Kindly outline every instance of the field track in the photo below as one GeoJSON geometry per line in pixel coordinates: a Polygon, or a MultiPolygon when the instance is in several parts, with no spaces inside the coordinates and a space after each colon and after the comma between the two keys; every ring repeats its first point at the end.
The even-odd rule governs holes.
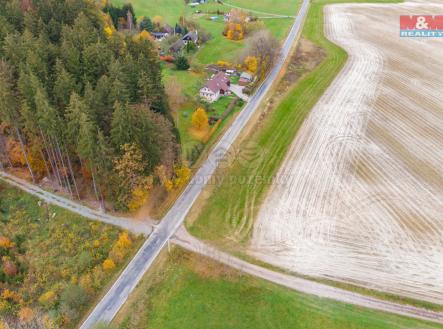
{"type": "Polygon", "coordinates": [[[278,176],[283,177],[272,188],[257,218],[250,248],[251,254],[267,262],[307,275],[334,279],[443,305],[443,77],[442,39],[423,39],[399,38],[399,14],[440,14],[443,10],[443,4],[426,2],[394,5],[346,4],[327,6],[325,10],[326,37],[348,51],[349,59],[345,67],[312,111],[291,147],[278,176]]]}

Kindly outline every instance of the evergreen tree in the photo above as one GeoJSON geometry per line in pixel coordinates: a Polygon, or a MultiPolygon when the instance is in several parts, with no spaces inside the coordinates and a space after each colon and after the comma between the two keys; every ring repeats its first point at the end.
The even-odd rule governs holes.
{"type": "Polygon", "coordinates": [[[140,28],[141,30],[145,30],[149,32],[153,32],[154,30],[154,25],[149,17],[145,17],[140,23],[140,28]]]}
{"type": "Polygon", "coordinates": [[[74,77],[65,69],[63,63],[59,60],[57,60],[55,70],[56,68],[56,79],[54,85],[53,92],[53,96],[55,101],[61,108],[65,108],[69,103],[71,94],[74,92],[79,92],[79,88],[75,81],[74,77]]]}
{"type": "Polygon", "coordinates": [[[176,59],[175,63],[177,70],[188,70],[190,66],[186,57],[184,56],[180,56],[176,59]]]}
{"type": "Polygon", "coordinates": [[[114,148],[119,152],[121,145],[131,142],[133,135],[132,117],[131,112],[126,105],[121,104],[117,101],[114,106],[114,111],[112,116],[111,129],[111,138],[114,148]]]}

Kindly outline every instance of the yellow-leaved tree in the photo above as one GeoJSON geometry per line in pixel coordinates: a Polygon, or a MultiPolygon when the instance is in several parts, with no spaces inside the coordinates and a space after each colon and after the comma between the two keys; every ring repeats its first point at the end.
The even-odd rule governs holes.
{"type": "Polygon", "coordinates": [[[0,236],[0,247],[3,248],[11,248],[13,245],[12,241],[8,238],[4,236],[0,236]]]}
{"type": "Polygon", "coordinates": [[[167,192],[171,192],[173,189],[173,183],[166,173],[166,169],[164,165],[161,165],[155,168],[155,172],[161,183],[163,185],[167,192]]]}
{"type": "Polygon", "coordinates": [[[159,26],[163,23],[163,19],[162,16],[156,15],[158,16],[154,16],[152,19],[153,24],[154,24],[158,26],[159,26]]]}
{"type": "Polygon", "coordinates": [[[114,261],[110,259],[106,259],[103,263],[103,269],[107,271],[110,271],[114,269],[116,265],[115,265],[114,261]]]}
{"type": "Polygon", "coordinates": [[[119,234],[118,242],[117,240],[116,246],[119,248],[125,249],[129,248],[132,244],[131,238],[129,236],[128,232],[123,232],[119,234]]]}
{"type": "Polygon", "coordinates": [[[254,56],[247,56],[244,61],[245,66],[247,70],[254,74],[257,72],[258,62],[257,58],[254,56]]]}
{"type": "Polygon", "coordinates": [[[208,121],[208,117],[205,110],[204,109],[200,107],[195,111],[194,112],[192,116],[192,124],[195,129],[200,130],[205,130],[207,129],[209,124],[208,121]]]}
{"type": "Polygon", "coordinates": [[[183,166],[175,168],[175,177],[176,175],[174,182],[175,187],[178,188],[183,187],[189,180],[191,176],[191,170],[185,165],[183,165],[183,166]]]}
{"type": "Polygon", "coordinates": [[[153,42],[154,40],[150,33],[148,31],[144,30],[143,30],[138,34],[136,34],[133,38],[134,41],[137,42],[144,41],[148,41],[153,42]]]}

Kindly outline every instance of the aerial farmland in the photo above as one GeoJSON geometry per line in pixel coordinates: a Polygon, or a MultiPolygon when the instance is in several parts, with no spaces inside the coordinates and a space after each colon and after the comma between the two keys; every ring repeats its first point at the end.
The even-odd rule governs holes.
{"type": "Polygon", "coordinates": [[[250,252],[261,259],[278,266],[306,275],[342,281],[440,304],[443,299],[443,151],[443,60],[440,54],[443,44],[441,39],[398,38],[398,18],[403,13],[418,12],[428,14],[443,11],[443,5],[407,3],[403,4],[342,4],[325,7],[326,37],[347,51],[349,57],[346,65],[313,109],[297,135],[277,175],[288,178],[283,183],[274,184],[259,212],[254,228],[250,252]]]}

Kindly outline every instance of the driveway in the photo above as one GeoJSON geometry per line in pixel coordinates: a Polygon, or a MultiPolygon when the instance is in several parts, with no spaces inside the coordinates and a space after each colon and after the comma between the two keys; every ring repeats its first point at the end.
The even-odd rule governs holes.
{"type": "Polygon", "coordinates": [[[231,84],[230,88],[231,89],[229,90],[241,99],[246,102],[249,100],[249,96],[243,93],[243,90],[244,86],[241,86],[237,84],[231,84]]]}

